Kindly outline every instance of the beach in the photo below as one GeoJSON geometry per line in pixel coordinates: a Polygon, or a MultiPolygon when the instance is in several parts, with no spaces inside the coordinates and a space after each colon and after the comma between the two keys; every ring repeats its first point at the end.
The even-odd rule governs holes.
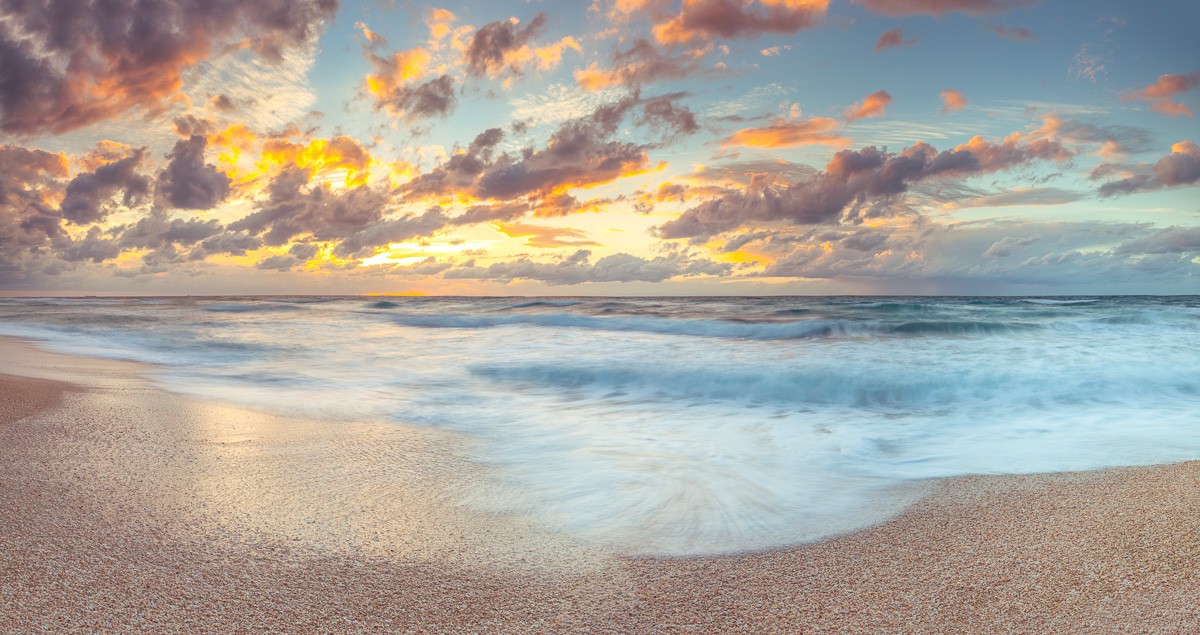
{"type": "Polygon", "coordinates": [[[169,393],[154,387],[142,365],[49,353],[16,338],[0,343],[0,510],[0,631],[110,631],[709,632],[1196,632],[1200,623],[1200,462],[1047,475],[962,477],[929,482],[927,495],[882,524],[819,542],[762,552],[708,557],[638,557],[571,538],[515,515],[456,504],[451,492],[488,477],[487,467],[458,462],[454,447],[471,441],[446,431],[365,424],[327,425],[169,393]],[[404,467],[381,476],[370,471],[382,459],[404,467]]]}

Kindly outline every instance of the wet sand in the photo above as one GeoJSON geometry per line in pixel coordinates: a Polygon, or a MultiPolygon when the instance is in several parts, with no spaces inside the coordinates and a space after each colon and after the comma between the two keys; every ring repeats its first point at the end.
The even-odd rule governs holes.
{"type": "Polygon", "coordinates": [[[765,553],[707,558],[632,558],[574,541],[516,517],[478,512],[459,504],[457,495],[487,481],[487,469],[461,462],[459,449],[472,441],[443,432],[387,424],[306,422],[165,393],[144,378],[147,367],[46,353],[18,340],[0,338],[0,426],[0,632],[194,631],[441,632],[930,632],[1200,633],[1200,462],[1075,474],[964,478],[932,483],[930,496],[880,526],[823,542],[765,553]]]}

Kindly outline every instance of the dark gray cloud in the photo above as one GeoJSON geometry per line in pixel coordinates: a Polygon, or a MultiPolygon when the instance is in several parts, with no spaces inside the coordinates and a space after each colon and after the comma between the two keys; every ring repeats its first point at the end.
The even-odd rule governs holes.
{"type": "Polygon", "coordinates": [[[111,238],[104,238],[104,232],[94,225],[88,231],[84,238],[80,240],[73,241],[59,250],[59,255],[64,261],[71,262],[90,261],[94,263],[100,263],[106,260],[115,258],[121,253],[121,247],[118,241],[111,238]]]}
{"type": "Polygon", "coordinates": [[[501,128],[491,128],[479,134],[468,146],[464,152],[454,154],[441,165],[415,178],[403,186],[401,190],[411,197],[419,198],[426,196],[447,194],[456,191],[465,191],[472,187],[479,176],[492,164],[494,147],[502,140],[504,133],[501,128]]]}
{"type": "Polygon", "coordinates": [[[296,236],[311,236],[317,240],[339,240],[351,235],[378,220],[387,212],[391,205],[388,193],[366,185],[343,191],[334,191],[325,184],[319,184],[305,191],[309,175],[295,168],[286,170],[272,180],[268,187],[268,198],[257,205],[255,211],[229,225],[229,229],[263,237],[266,245],[284,245],[296,236]]]}
{"type": "Polygon", "coordinates": [[[918,39],[914,38],[904,41],[903,28],[894,28],[883,33],[877,41],[875,52],[877,53],[890,48],[909,46],[917,43],[918,39]]]}
{"type": "MultiPolygon", "coordinates": [[[[543,149],[526,148],[517,153],[495,152],[495,147],[504,133],[498,129],[491,129],[478,136],[464,152],[455,153],[447,161],[399,188],[404,197],[410,201],[461,193],[480,199],[511,204],[523,201],[531,208],[552,208],[562,213],[581,208],[565,195],[565,190],[611,182],[626,175],[643,172],[651,167],[647,151],[654,144],[639,144],[613,139],[624,120],[632,118],[635,125],[653,128],[670,138],[696,131],[694,114],[674,102],[684,95],[677,93],[643,99],[635,94],[601,106],[587,116],[565,122],[551,135],[543,149]]],[[[487,216],[488,212],[481,207],[473,215],[487,216]]]]}
{"type": "Polygon", "coordinates": [[[376,247],[384,246],[418,237],[432,235],[447,225],[450,220],[440,208],[433,208],[421,214],[407,214],[398,218],[378,220],[361,228],[342,239],[334,250],[335,255],[342,258],[362,258],[373,254],[376,247]]]}
{"type": "Polygon", "coordinates": [[[825,7],[818,4],[775,2],[764,3],[760,6],[740,0],[691,0],[682,4],[679,14],[654,27],[655,37],[662,43],[676,44],[719,37],[753,39],[767,33],[789,34],[815,26],[825,13],[825,7]]]}
{"type": "Polygon", "coordinates": [[[543,13],[538,13],[524,28],[517,22],[510,20],[500,20],[486,24],[473,34],[464,54],[464,60],[471,75],[480,76],[490,73],[495,74],[505,70],[520,74],[521,68],[511,66],[506,69],[505,55],[526,45],[539,35],[547,20],[543,13]]]}
{"type": "Polygon", "coordinates": [[[1189,141],[1184,141],[1174,145],[1170,154],[1158,160],[1148,171],[1103,184],[1099,190],[1100,196],[1112,196],[1159,189],[1192,185],[1200,181],[1200,147],[1189,141]]]}
{"type": "Polygon", "coordinates": [[[188,260],[201,260],[211,255],[222,254],[237,256],[244,256],[247,252],[264,246],[262,240],[258,237],[243,233],[226,232],[215,235],[203,241],[189,252],[188,260]]]}
{"type": "Polygon", "coordinates": [[[447,74],[427,81],[411,85],[399,85],[377,100],[377,105],[390,108],[397,113],[402,113],[404,118],[410,121],[438,116],[445,116],[452,112],[458,103],[454,86],[454,80],[447,74]]]}
{"type": "Polygon", "coordinates": [[[195,134],[186,139],[178,141],[169,155],[169,165],[158,176],[157,193],[173,207],[181,209],[202,210],[210,209],[223,202],[230,192],[230,179],[213,165],[205,163],[204,154],[207,143],[206,137],[195,134]]]}
{"type": "Polygon", "coordinates": [[[173,123],[176,134],[186,139],[194,135],[208,136],[217,130],[217,125],[215,121],[207,118],[188,114],[176,118],[173,123]]]}
{"type": "Polygon", "coordinates": [[[122,193],[121,203],[127,207],[138,204],[145,199],[150,190],[150,179],[137,171],[144,157],[145,148],[134,150],[130,156],[101,166],[94,171],[79,174],[68,183],[63,201],[60,206],[60,213],[63,219],[74,224],[87,224],[103,220],[109,210],[107,204],[117,193],[122,193]]]}
{"type": "Polygon", "coordinates": [[[140,249],[160,249],[172,244],[187,247],[220,234],[224,229],[216,219],[201,220],[197,219],[170,219],[166,213],[159,209],[153,209],[145,216],[132,224],[113,228],[111,232],[118,235],[121,248],[125,250],[140,249]]]}
{"type": "Polygon", "coordinates": [[[338,0],[275,0],[252,2],[237,0],[165,0],[113,1],[7,0],[0,4],[0,130],[17,134],[58,133],[75,129],[137,109],[157,110],[180,91],[184,70],[201,61],[244,44],[272,63],[279,60],[286,49],[309,42],[322,23],[334,16],[338,0]]]}
{"type": "Polygon", "coordinates": [[[689,77],[700,69],[697,57],[683,54],[668,54],[646,39],[638,39],[625,50],[614,49],[611,69],[600,69],[593,66],[576,74],[577,81],[589,89],[597,89],[617,84],[636,90],[643,86],[657,81],[689,77]]]}
{"type": "Polygon", "coordinates": [[[1066,160],[1071,154],[1056,142],[1040,140],[1023,145],[1011,140],[996,145],[976,138],[953,150],[938,152],[927,144],[919,143],[892,155],[873,147],[838,152],[822,172],[799,180],[781,189],[773,187],[754,188],[754,182],[744,190],[733,190],[688,210],[676,219],[657,227],[658,234],[664,238],[703,239],[748,225],[777,222],[798,225],[811,225],[855,220],[886,213],[889,199],[906,192],[911,184],[935,178],[957,178],[1004,169],[1036,159],[1066,160]]]}
{"type": "Polygon", "coordinates": [[[55,192],[61,190],[63,180],[68,174],[68,165],[65,156],[36,149],[0,144],[0,282],[14,281],[25,276],[27,269],[45,258],[44,254],[49,246],[66,240],[58,211],[46,201],[55,192]]]}
{"type": "Polygon", "coordinates": [[[690,109],[677,103],[681,98],[686,97],[687,93],[674,93],[647,99],[642,105],[642,113],[638,123],[653,127],[661,127],[668,132],[668,138],[675,138],[680,136],[693,134],[700,130],[695,115],[690,109]]]}

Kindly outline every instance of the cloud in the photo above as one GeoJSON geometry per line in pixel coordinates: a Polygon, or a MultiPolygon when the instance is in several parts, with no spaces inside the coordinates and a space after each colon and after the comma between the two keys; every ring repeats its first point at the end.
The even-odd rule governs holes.
{"type": "Polygon", "coordinates": [[[1200,87],[1200,71],[1183,74],[1165,74],[1158,77],[1155,83],[1140,90],[1125,94],[1120,98],[1125,101],[1136,99],[1149,102],[1153,111],[1173,116],[1193,116],[1192,112],[1182,101],[1172,101],[1177,95],[1188,92],[1200,87]]]}
{"type": "Polygon", "coordinates": [[[344,258],[359,258],[374,254],[375,248],[401,242],[417,237],[433,235],[452,221],[441,208],[433,207],[421,214],[411,213],[395,218],[380,219],[363,226],[344,238],[333,250],[334,255],[344,258]]]}
{"type": "Polygon", "coordinates": [[[1025,188],[989,195],[956,199],[945,205],[945,209],[952,210],[971,208],[986,207],[1028,206],[1060,205],[1078,201],[1084,197],[1081,193],[1068,191],[1057,188],[1025,188]]]}
{"type": "Polygon", "coordinates": [[[223,172],[230,177],[236,186],[244,190],[253,190],[249,186],[272,178],[289,169],[298,170],[310,180],[319,176],[329,178],[344,176],[344,185],[352,187],[366,184],[375,161],[369,152],[353,137],[337,136],[330,139],[306,138],[300,133],[290,130],[282,134],[262,138],[243,126],[236,125],[211,135],[207,138],[208,144],[219,151],[218,164],[223,172]]]}
{"type": "Polygon", "coordinates": [[[593,246],[598,244],[588,238],[586,233],[576,229],[515,223],[497,223],[496,227],[507,236],[515,238],[527,237],[526,244],[531,247],[540,248],[552,248],[576,246],[593,246]]]}
{"type": "Polygon", "coordinates": [[[799,233],[758,236],[756,245],[770,261],[761,276],[855,281],[865,293],[929,293],[1034,292],[1038,288],[1097,289],[1097,280],[1103,280],[1106,287],[1134,291],[1161,284],[1163,273],[1182,284],[1166,288],[1187,289],[1200,273],[1200,267],[1191,262],[1196,237],[1182,227],[1158,231],[1147,225],[1091,222],[1007,222],[943,223],[929,222],[882,228],[840,227],[809,228],[799,233]],[[1130,247],[1108,247],[1122,242],[1130,247]]]}
{"type": "Polygon", "coordinates": [[[457,103],[453,79],[446,75],[442,75],[436,78],[410,86],[401,86],[394,89],[379,101],[390,113],[409,121],[447,115],[453,111],[457,103]]]}
{"type": "Polygon", "coordinates": [[[392,207],[387,193],[365,185],[346,190],[334,191],[325,182],[307,190],[308,175],[298,168],[288,168],[269,183],[267,199],[256,204],[255,211],[229,225],[229,229],[257,236],[261,234],[266,245],[284,245],[297,236],[310,236],[319,241],[339,240],[351,235],[381,218],[392,207]]]}
{"type": "Polygon", "coordinates": [[[106,203],[118,193],[122,193],[122,202],[126,207],[139,204],[150,192],[150,179],[137,171],[144,157],[145,148],[135,150],[127,157],[101,166],[93,171],[79,174],[69,182],[59,211],[63,219],[71,223],[83,225],[103,220],[109,211],[106,203]]]}
{"type": "Polygon", "coordinates": [[[642,103],[642,114],[637,121],[641,124],[666,130],[668,139],[696,133],[699,129],[694,113],[686,107],[677,103],[681,98],[686,97],[687,93],[672,93],[645,99],[642,103]]]}
{"type": "MultiPolygon", "coordinates": [[[[469,76],[477,77],[522,76],[531,66],[541,70],[550,70],[559,66],[567,49],[582,53],[582,47],[574,37],[566,36],[555,42],[542,46],[532,45],[533,40],[541,34],[547,22],[546,14],[538,13],[524,28],[517,18],[495,21],[487,24],[474,32],[467,43],[462,46],[462,60],[469,76]]],[[[509,86],[509,79],[504,85],[509,86]]]]}
{"type": "Polygon", "coordinates": [[[1046,115],[1041,126],[1028,134],[1032,137],[1050,139],[1069,144],[1096,146],[1096,154],[1108,160],[1122,158],[1131,153],[1147,150],[1151,139],[1149,131],[1143,128],[1117,125],[1100,125],[1069,118],[1062,118],[1055,115],[1046,115]]]}
{"type": "Polygon", "coordinates": [[[854,104],[843,113],[843,118],[848,122],[852,122],[860,119],[878,117],[884,115],[886,111],[886,107],[891,103],[892,97],[885,91],[880,90],[867,96],[861,101],[854,104]]]}
{"type": "Polygon", "coordinates": [[[520,21],[515,18],[488,23],[474,33],[464,54],[464,58],[469,73],[475,76],[496,75],[508,68],[519,74],[520,66],[514,67],[508,56],[525,46],[543,30],[547,20],[545,14],[539,12],[524,28],[520,28],[520,21]]]}
{"type": "Polygon", "coordinates": [[[666,79],[681,79],[688,76],[699,67],[695,57],[687,55],[677,56],[665,54],[646,39],[639,39],[624,51],[618,49],[614,51],[612,67],[607,69],[601,68],[595,63],[590,64],[587,68],[576,70],[574,74],[577,83],[589,91],[598,91],[618,85],[622,85],[635,89],[651,82],[666,79]]]}
{"type": "Polygon", "coordinates": [[[879,37],[874,51],[878,53],[884,50],[897,47],[910,46],[918,42],[918,38],[913,38],[907,41],[903,39],[903,28],[895,28],[885,32],[879,37]]]}
{"type": "Polygon", "coordinates": [[[826,13],[829,0],[711,0],[684,0],[679,13],[653,27],[653,33],[657,41],[664,44],[678,44],[715,38],[738,39],[754,39],[766,33],[791,34],[803,29],[815,26],[826,13]]]}
{"type": "Polygon", "coordinates": [[[590,187],[607,183],[654,169],[646,151],[651,145],[616,140],[612,138],[625,118],[640,112],[641,116],[633,120],[636,125],[664,130],[670,138],[693,129],[694,120],[686,109],[665,102],[679,98],[681,93],[645,99],[633,96],[601,106],[588,116],[566,122],[551,134],[543,149],[527,148],[515,154],[493,152],[503,133],[497,128],[480,134],[468,148],[451,156],[446,162],[400,187],[405,199],[411,202],[455,195],[466,196],[474,199],[512,202],[524,199],[534,208],[574,188],[590,187]]]}
{"type": "Polygon", "coordinates": [[[940,96],[943,103],[942,113],[956,112],[962,110],[969,101],[959,91],[951,89],[941,91],[940,96]]]}
{"type": "Polygon", "coordinates": [[[1200,227],[1180,227],[1174,226],[1155,231],[1148,235],[1124,242],[1115,249],[1116,253],[1123,254],[1200,254],[1200,227]]]}
{"type": "Polygon", "coordinates": [[[50,0],[29,0],[22,2],[5,2],[0,14],[0,131],[19,134],[61,133],[116,117],[131,110],[157,111],[179,95],[185,70],[211,57],[242,45],[270,62],[279,61],[287,49],[307,43],[336,10],[337,0],[279,0],[275,2],[230,3],[217,11],[207,4],[186,0],[155,0],[135,3],[57,2],[50,0]]]}
{"type": "Polygon", "coordinates": [[[592,282],[660,282],[671,278],[729,274],[732,265],[694,257],[682,251],[672,251],[666,255],[648,259],[624,253],[606,256],[592,263],[590,250],[580,250],[555,262],[539,262],[526,258],[496,263],[483,267],[470,264],[447,270],[442,277],[449,279],[472,279],[498,281],[506,284],[516,280],[535,280],[551,285],[568,285],[592,282]]]}
{"type": "Polygon", "coordinates": [[[1039,159],[1063,161],[1072,155],[1056,142],[1040,140],[1021,145],[1019,135],[1014,134],[999,143],[992,143],[976,137],[952,150],[939,152],[927,144],[919,143],[891,155],[872,146],[857,150],[843,150],[834,155],[822,172],[800,179],[781,189],[771,187],[734,190],[687,210],[677,218],[657,227],[658,236],[669,239],[687,238],[698,240],[747,226],[756,226],[763,223],[784,223],[792,225],[810,225],[857,221],[863,218],[892,213],[889,207],[895,197],[908,191],[909,185],[938,178],[959,178],[1001,170],[1039,159]]]}
{"type": "Polygon", "coordinates": [[[152,209],[147,215],[130,225],[123,225],[112,228],[111,233],[118,236],[118,242],[121,250],[147,249],[160,249],[174,245],[187,247],[221,234],[225,230],[216,219],[199,220],[195,219],[171,219],[162,209],[152,209]]]}
{"type": "Polygon", "coordinates": [[[721,141],[722,147],[739,146],[769,148],[790,147],[820,144],[838,146],[849,145],[849,139],[834,133],[839,125],[836,120],[829,118],[814,118],[805,120],[785,120],[774,122],[770,126],[740,129],[721,141]]]}
{"type": "Polygon", "coordinates": [[[204,155],[207,142],[205,137],[197,134],[177,142],[169,156],[170,161],[166,169],[159,173],[157,190],[173,208],[200,210],[211,209],[226,199],[230,190],[230,178],[210,164],[205,163],[204,155]]]}
{"type": "Polygon", "coordinates": [[[853,0],[858,4],[873,12],[892,17],[901,17],[915,15],[925,15],[940,16],[950,13],[963,13],[973,15],[981,15],[996,14],[1037,4],[1039,0],[853,0]]]}
{"type": "Polygon", "coordinates": [[[377,54],[374,50],[385,43],[382,39],[364,27],[364,32],[374,34],[368,37],[369,45],[364,54],[374,67],[375,73],[367,76],[366,81],[367,92],[373,97],[376,109],[385,111],[394,116],[410,121],[439,116],[445,116],[452,112],[457,103],[454,80],[446,74],[422,81],[432,68],[431,55],[427,49],[419,47],[385,56],[377,54]]]}
{"type": "Polygon", "coordinates": [[[1142,172],[1123,179],[1103,184],[1099,190],[1100,196],[1112,196],[1159,189],[1191,185],[1200,181],[1200,148],[1194,142],[1184,140],[1173,145],[1171,154],[1159,159],[1148,172],[1142,172]]]}
{"type": "Polygon", "coordinates": [[[982,254],[985,258],[1006,258],[1011,256],[1014,252],[1038,242],[1040,238],[1036,236],[1030,236],[1019,238],[1007,236],[991,244],[982,254]]]}
{"type": "Polygon", "coordinates": [[[286,254],[271,256],[259,262],[255,265],[257,269],[287,271],[299,266],[312,259],[320,252],[320,248],[316,245],[304,243],[296,243],[291,246],[286,254]]]}
{"type": "Polygon", "coordinates": [[[1018,27],[1006,27],[999,25],[993,25],[988,29],[1001,38],[1020,41],[1028,41],[1037,39],[1036,35],[1027,29],[1018,27]]]}
{"type": "Polygon", "coordinates": [[[8,276],[3,272],[21,270],[34,255],[43,252],[46,245],[65,239],[59,215],[52,202],[62,183],[69,173],[69,164],[66,155],[12,145],[0,144],[0,281],[8,276]]]}

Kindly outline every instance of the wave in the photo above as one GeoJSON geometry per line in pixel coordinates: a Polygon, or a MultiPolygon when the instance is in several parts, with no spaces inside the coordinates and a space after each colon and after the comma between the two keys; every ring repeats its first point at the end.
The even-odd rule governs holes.
{"type": "Polygon", "coordinates": [[[976,335],[999,334],[1042,328],[1038,325],[1014,322],[968,321],[912,321],[895,324],[850,320],[811,319],[806,320],[772,321],[740,319],[718,320],[692,319],[672,319],[653,317],[598,317],[568,314],[494,315],[438,314],[405,314],[391,316],[397,323],[411,327],[480,329],[521,325],[554,328],[572,328],[624,332],[639,332],[661,334],[742,339],[796,339],[834,337],[862,337],[874,335],[976,335]]]}
{"type": "Polygon", "coordinates": [[[298,298],[271,298],[267,301],[279,303],[302,304],[314,304],[334,302],[338,301],[341,298],[331,297],[302,297],[298,298]]]}
{"type": "Polygon", "coordinates": [[[1091,304],[1097,302],[1097,299],[1059,299],[1037,298],[1023,298],[1019,301],[1031,304],[1042,305],[1072,305],[1091,304]]]}
{"type": "Polygon", "coordinates": [[[378,309],[387,309],[398,308],[400,304],[391,301],[381,300],[379,301],[373,302],[367,305],[367,308],[378,309]]]}
{"type": "Polygon", "coordinates": [[[946,320],[944,321],[915,321],[882,327],[883,332],[902,335],[978,335],[1010,333],[1025,330],[1034,330],[1042,327],[1032,324],[979,321],[960,321],[946,320]]]}
{"type": "Polygon", "coordinates": [[[211,312],[230,313],[276,312],[281,311],[296,311],[303,310],[303,307],[293,303],[259,304],[246,304],[224,303],[204,306],[203,310],[211,312]]]}
{"type": "Polygon", "coordinates": [[[744,339],[793,339],[836,336],[866,335],[870,331],[854,321],[813,320],[765,323],[761,322],[734,322],[718,320],[670,319],[639,317],[596,317],[566,314],[494,315],[442,314],[400,314],[388,316],[402,326],[430,328],[454,328],[479,329],[521,325],[554,328],[574,328],[607,331],[630,332],[744,339]]]}
{"type": "Polygon", "coordinates": [[[583,303],[580,301],[530,301],[511,305],[511,308],[553,307],[560,308],[577,305],[583,303]]]}
{"type": "Polygon", "coordinates": [[[841,407],[912,414],[931,409],[954,408],[1011,410],[1022,405],[1055,412],[1056,407],[1143,402],[1150,397],[1195,399],[1200,393],[1200,379],[1168,373],[1150,373],[1134,378],[1098,373],[1065,374],[1054,370],[966,369],[959,367],[908,369],[862,365],[816,365],[797,370],[764,364],[760,367],[729,368],[684,366],[639,368],[619,361],[609,365],[531,364],[476,364],[467,368],[472,375],[534,393],[545,392],[591,401],[682,401],[692,405],[713,401],[810,408],[841,407]]]}

